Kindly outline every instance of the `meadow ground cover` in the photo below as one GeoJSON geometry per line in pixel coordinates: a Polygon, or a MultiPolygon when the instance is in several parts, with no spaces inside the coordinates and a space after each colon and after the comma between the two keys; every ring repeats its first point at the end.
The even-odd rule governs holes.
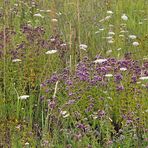
{"type": "Polygon", "coordinates": [[[6,147],[19,148],[23,147],[30,148],[39,147],[52,148],[100,148],[105,147],[114,148],[118,147],[125,148],[146,148],[148,145],[148,45],[148,0],[50,0],[37,1],[29,0],[6,0],[0,2],[0,147],[6,147]]]}

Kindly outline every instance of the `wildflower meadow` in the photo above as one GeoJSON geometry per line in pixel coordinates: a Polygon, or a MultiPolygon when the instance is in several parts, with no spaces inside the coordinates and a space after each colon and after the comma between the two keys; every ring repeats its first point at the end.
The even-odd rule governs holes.
{"type": "Polygon", "coordinates": [[[148,0],[1,0],[0,3],[0,148],[148,148],[148,0]]]}

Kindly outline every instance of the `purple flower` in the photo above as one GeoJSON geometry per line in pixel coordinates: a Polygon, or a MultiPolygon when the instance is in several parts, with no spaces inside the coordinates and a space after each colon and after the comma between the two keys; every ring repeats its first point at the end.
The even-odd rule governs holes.
{"type": "Polygon", "coordinates": [[[120,74],[117,74],[114,76],[115,82],[119,83],[123,78],[124,77],[120,74]]]}
{"type": "Polygon", "coordinates": [[[131,79],[132,79],[132,83],[136,83],[137,81],[137,77],[136,76],[132,76],[131,79]]]}

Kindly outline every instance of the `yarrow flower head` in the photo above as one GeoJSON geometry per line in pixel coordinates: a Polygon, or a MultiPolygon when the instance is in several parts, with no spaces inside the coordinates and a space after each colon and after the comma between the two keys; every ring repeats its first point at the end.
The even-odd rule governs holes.
{"type": "Polygon", "coordinates": [[[47,54],[53,54],[57,52],[57,50],[50,50],[45,53],[47,54]]]}
{"type": "Polygon", "coordinates": [[[107,59],[98,59],[93,62],[95,63],[102,63],[107,61],[107,59]]]}
{"type": "Polygon", "coordinates": [[[19,97],[19,99],[24,100],[25,100],[30,97],[28,96],[30,95],[23,95],[19,97]]]}
{"type": "Polygon", "coordinates": [[[106,74],[105,77],[113,77],[113,75],[111,74],[106,74]]]}
{"type": "Polygon", "coordinates": [[[133,42],[133,46],[139,46],[139,43],[137,42],[133,42]]]}
{"type": "Polygon", "coordinates": [[[136,35],[129,35],[129,38],[132,39],[136,39],[137,38],[136,35]]]}
{"type": "Polygon", "coordinates": [[[13,59],[12,62],[21,62],[23,60],[19,59],[13,59]]]}
{"type": "Polygon", "coordinates": [[[32,16],[37,17],[45,18],[43,17],[45,16],[43,16],[39,13],[37,13],[32,16]]]}
{"type": "Polygon", "coordinates": [[[58,20],[57,19],[53,19],[50,21],[54,22],[58,22],[58,20]]]}
{"type": "Polygon", "coordinates": [[[122,67],[121,69],[120,67],[120,71],[126,71],[128,69],[126,67],[122,67]]]}
{"type": "Polygon", "coordinates": [[[80,44],[79,47],[80,49],[85,50],[86,50],[88,46],[85,44],[80,44]]]}
{"type": "Polygon", "coordinates": [[[148,80],[148,76],[143,77],[145,76],[138,78],[141,80],[148,80]]]}
{"type": "Polygon", "coordinates": [[[107,14],[113,14],[113,11],[109,10],[108,9],[107,14]]]}
{"type": "Polygon", "coordinates": [[[127,21],[128,19],[128,15],[127,17],[124,13],[121,17],[122,20],[127,21]]]}

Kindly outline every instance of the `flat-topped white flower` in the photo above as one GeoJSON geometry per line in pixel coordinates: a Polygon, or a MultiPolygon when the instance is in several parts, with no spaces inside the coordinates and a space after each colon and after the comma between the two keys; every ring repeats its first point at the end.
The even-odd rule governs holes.
{"type": "Polygon", "coordinates": [[[80,49],[85,50],[86,50],[88,46],[85,44],[80,44],[79,47],[80,49]]]}
{"type": "Polygon", "coordinates": [[[66,111],[61,111],[60,113],[63,115],[64,115],[68,112],[66,111]]]}
{"type": "Polygon", "coordinates": [[[107,59],[97,59],[93,62],[96,63],[102,63],[107,61],[107,59]]]}
{"type": "Polygon", "coordinates": [[[108,35],[115,35],[115,33],[111,31],[110,32],[109,30],[108,35]]]}
{"type": "Polygon", "coordinates": [[[129,31],[125,30],[121,30],[120,33],[127,33],[129,31]]]}
{"type": "Polygon", "coordinates": [[[108,9],[107,14],[113,14],[113,11],[109,10],[108,9]]]}
{"type": "Polygon", "coordinates": [[[113,77],[113,75],[111,74],[106,74],[105,77],[113,77]]]}
{"type": "Polygon", "coordinates": [[[23,60],[19,59],[13,59],[12,62],[21,62],[23,60]]]}
{"type": "Polygon", "coordinates": [[[99,21],[100,22],[102,22],[110,19],[111,17],[111,15],[107,16],[99,21]]]}
{"type": "Polygon", "coordinates": [[[114,40],[108,40],[109,45],[110,44],[113,44],[114,42],[114,40]]]}
{"type": "Polygon", "coordinates": [[[63,118],[66,118],[71,115],[69,113],[65,115],[64,114],[63,118]]]}
{"type": "Polygon", "coordinates": [[[51,19],[52,22],[58,22],[58,20],[56,19],[51,19]]]}
{"type": "Polygon", "coordinates": [[[107,39],[110,40],[114,38],[111,36],[107,36],[109,37],[102,37],[107,39]]]}
{"type": "Polygon", "coordinates": [[[138,78],[141,80],[148,80],[148,76],[144,76],[142,77],[138,78]]]}
{"type": "Polygon", "coordinates": [[[37,13],[32,16],[37,17],[45,18],[43,17],[45,16],[43,16],[39,13],[37,13]]]}
{"type": "Polygon", "coordinates": [[[51,38],[50,41],[53,42],[55,41],[55,38],[51,38]]]}
{"type": "Polygon", "coordinates": [[[123,48],[118,48],[117,51],[119,51],[123,48]]]}
{"type": "Polygon", "coordinates": [[[106,52],[107,54],[112,53],[112,50],[109,50],[106,52]]]}
{"type": "Polygon", "coordinates": [[[121,18],[122,20],[127,21],[128,20],[128,16],[124,14],[121,16],[121,18]]]}
{"type": "Polygon", "coordinates": [[[124,35],[122,34],[120,34],[119,37],[124,37],[124,35]]]}
{"type": "Polygon", "coordinates": [[[19,97],[19,99],[24,100],[25,100],[30,97],[28,96],[30,95],[23,95],[19,97]]]}
{"type": "Polygon", "coordinates": [[[46,54],[53,54],[57,52],[57,50],[50,50],[45,53],[46,54]]]}
{"type": "Polygon", "coordinates": [[[133,42],[133,46],[139,46],[139,43],[137,42],[133,42]]]}
{"type": "Polygon", "coordinates": [[[104,29],[105,28],[100,28],[99,31],[103,31],[104,29]]]}
{"type": "Polygon", "coordinates": [[[46,12],[51,12],[51,10],[46,10],[46,12]]]}
{"type": "Polygon", "coordinates": [[[68,45],[66,43],[62,43],[60,46],[62,47],[68,45]]]}
{"type": "Polygon", "coordinates": [[[136,39],[137,38],[136,35],[129,35],[129,38],[132,39],[136,39]]]}
{"type": "Polygon", "coordinates": [[[121,69],[120,67],[120,71],[126,71],[128,69],[126,67],[122,67],[121,69]]]}

